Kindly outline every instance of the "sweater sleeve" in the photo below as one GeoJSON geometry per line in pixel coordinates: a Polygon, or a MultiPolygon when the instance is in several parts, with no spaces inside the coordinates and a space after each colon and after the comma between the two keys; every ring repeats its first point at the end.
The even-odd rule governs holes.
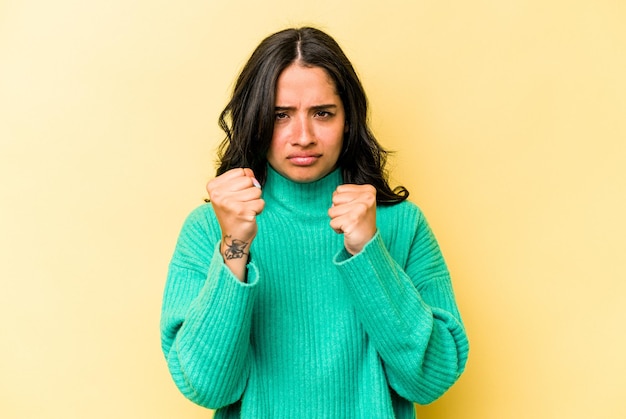
{"type": "Polygon", "coordinates": [[[217,223],[213,221],[206,208],[202,207],[190,214],[183,227],[170,266],[163,299],[161,321],[161,340],[168,367],[175,383],[182,393],[193,402],[206,407],[216,409],[233,403],[241,397],[247,381],[250,367],[250,342],[251,314],[255,300],[258,272],[252,263],[248,265],[248,284],[238,281],[224,263],[219,250],[220,231],[217,223]]]}
{"type": "MultiPolygon", "coordinates": [[[[407,242],[409,249],[404,266],[399,265],[389,252],[379,231],[359,254],[351,257],[345,250],[336,255],[335,262],[350,292],[358,315],[368,336],[382,359],[390,386],[401,396],[416,403],[427,404],[439,398],[459,377],[464,369],[468,354],[468,340],[455,301],[449,274],[438,245],[426,221],[418,210],[418,217],[413,236],[407,242]]],[[[403,229],[409,228],[406,222],[403,229]]]]}

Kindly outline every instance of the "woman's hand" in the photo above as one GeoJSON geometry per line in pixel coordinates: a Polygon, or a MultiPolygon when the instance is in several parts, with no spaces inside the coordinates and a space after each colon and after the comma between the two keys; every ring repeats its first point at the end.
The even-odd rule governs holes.
{"type": "Polygon", "coordinates": [[[354,255],[360,252],[367,243],[372,239],[376,232],[376,189],[370,185],[362,185],[346,184],[339,186],[333,194],[332,202],[333,206],[329,209],[328,213],[331,219],[330,226],[338,233],[344,235],[344,245],[346,249],[350,254],[354,255]]]}
{"type": "Polygon", "coordinates": [[[228,171],[210,181],[207,185],[207,191],[222,232],[222,240],[220,250],[225,262],[233,272],[240,280],[244,280],[250,245],[255,237],[257,232],[256,216],[262,212],[265,204],[261,196],[260,186],[251,169],[247,168],[236,168],[228,171]]]}

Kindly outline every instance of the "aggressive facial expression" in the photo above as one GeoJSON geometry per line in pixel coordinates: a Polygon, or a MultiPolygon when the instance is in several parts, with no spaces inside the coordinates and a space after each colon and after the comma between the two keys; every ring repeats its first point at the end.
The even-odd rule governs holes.
{"type": "Polygon", "coordinates": [[[302,183],[312,182],[322,178],[335,169],[342,147],[345,128],[345,113],[342,101],[337,93],[335,84],[323,68],[317,67],[308,67],[294,62],[282,72],[277,80],[274,130],[267,158],[268,162],[278,173],[291,180],[302,183]]]}

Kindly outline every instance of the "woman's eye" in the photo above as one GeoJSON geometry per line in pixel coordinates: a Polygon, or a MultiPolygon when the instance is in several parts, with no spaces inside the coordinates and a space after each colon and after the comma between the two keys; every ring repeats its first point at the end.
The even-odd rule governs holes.
{"type": "Polygon", "coordinates": [[[275,119],[283,119],[287,118],[287,114],[285,113],[276,113],[275,115],[275,119]]]}
{"type": "Polygon", "coordinates": [[[318,111],[316,114],[316,116],[323,118],[327,118],[333,115],[330,112],[326,111],[318,111]]]}

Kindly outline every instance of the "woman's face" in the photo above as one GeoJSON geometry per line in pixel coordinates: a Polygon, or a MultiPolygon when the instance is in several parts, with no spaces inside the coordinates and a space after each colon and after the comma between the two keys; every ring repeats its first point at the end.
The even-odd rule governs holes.
{"type": "Polygon", "coordinates": [[[282,72],[277,80],[274,129],[267,159],[272,168],[285,177],[294,181],[302,183],[312,182],[322,178],[335,169],[342,147],[345,128],[345,113],[342,101],[336,91],[335,85],[324,69],[317,67],[305,67],[294,62],[282,72]]]}

